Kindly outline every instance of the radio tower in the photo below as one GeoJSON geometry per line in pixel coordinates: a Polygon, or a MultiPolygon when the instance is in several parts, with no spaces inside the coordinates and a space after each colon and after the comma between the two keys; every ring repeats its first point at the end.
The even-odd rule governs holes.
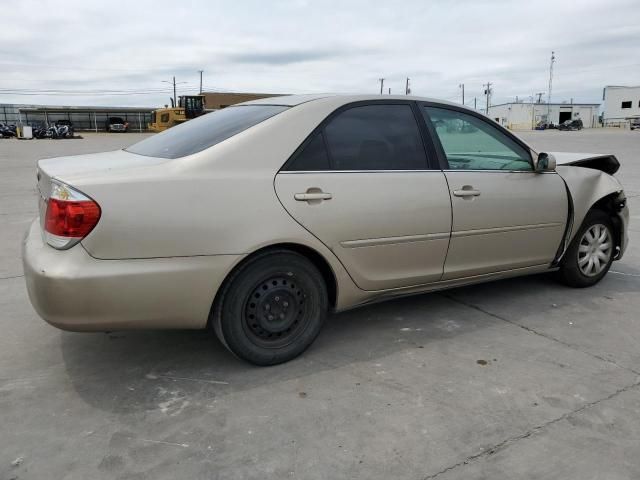
{"type": "Polygon", "coordinates": [[[549,80],[548,99],[547,118],[547,122],[550,122],[550,109],[552,94],[553,67],[555,60],[554,50],[552,53],[550,63],[549,80]]]}

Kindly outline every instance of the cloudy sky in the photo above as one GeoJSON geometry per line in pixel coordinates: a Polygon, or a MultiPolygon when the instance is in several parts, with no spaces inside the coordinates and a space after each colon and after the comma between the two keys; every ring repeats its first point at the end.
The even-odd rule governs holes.
{"type": "Polygon", "coordinates": [[[361,1],[357,0],[185,1],[74,1],[53,2],[20,0],[2,9],[0,35],[0,103],[30,103],[80,105],[121,105],[156,106],[167,103],[172,88],[162,80],[178,79],[178,94],[198,92],[199,70],[204,70],[205,90],[285,93],[336,92],[378,93],[380,76],[393,93],[404,93],[405,77],[410,77],[413,94],[461,101],[460,83],[465,83],[467,104],[473,104],[474,95],[482,105],[482,83],[493,82],[493,104],[548,90],[550,52],[555,49],[557,60],[554,68],[553,101],[600,102],[604,85],[640,85],[640,0],[447,0],[361,1]]]}

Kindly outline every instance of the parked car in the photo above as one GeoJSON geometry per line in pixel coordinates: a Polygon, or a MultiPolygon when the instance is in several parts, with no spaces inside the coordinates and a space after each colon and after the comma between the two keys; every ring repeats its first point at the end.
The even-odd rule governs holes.
{"type": "Polygon", "coordinates": [[[237,356],[260,366],[284,362],[302,353],[316,338],[328,311],[340,311],[383,299],[535,273],[554,272],[561,281],[575,288],[597,284],[626,249],[628,214],[623,187],[613,175],[620,166],[614,155],[537,152],[508,130],[475,111],[455,104],[408,96],[279,96],[247,102],[210,113],[118,151],[38,161],[37,183],[40,194],[40,219],[32,223],[23,245],[24,272],[30,299],[37,312],[51,324],[66,330],[107,331],[134,328],[212,328],[223,344],[237,356]]]}
{"type": "Polygon", "coordinates": [[[630,120],[630,130],[634,130],[639,129],[640,131],[640,118],[635,118],[630,120]]]}
{"type": "Polygon", "coordinates": [[[583,127],[583,123],[581,119],[575,119],[573,120],[568,120],[559,125],[558,126],[558,130],[570,131],[574,131],[581,130],[583,127]]]}
{"type": "Polygon", "coordinates": [[[120,117],[109,117],[106,123],[106,132],[127,132],[129,124],[125,120],[120,117]]]}
{"type": "Polygon", "coordinates": [[[558,126],[551,122],[549,123],[541,121],[536,125],[535,130],[558,129],[558,126]]]}

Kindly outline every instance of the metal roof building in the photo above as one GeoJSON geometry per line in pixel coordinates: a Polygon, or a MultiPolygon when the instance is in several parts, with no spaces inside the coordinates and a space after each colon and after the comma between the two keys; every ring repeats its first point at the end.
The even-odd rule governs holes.
{"type": "Polygon", "coordinates": [[[567,120],[581,119],[585,128],[597,127],[600,104],[582,103],[534,103],[516,102],[489,106],[488,116],[505,127],[516,130],[531,130],[540,122],[549,122],[557,125],[567,120]]]}
{"type": "Polygon", "coordinates": [[[53,124],[58,120],[69,120],[73,123],[76,130],[87,130],[100,131],[105,129],[109,117],[121,117],[130,124],[130,131],[145,131],[151,118],[151,112],[155,109],[140,107],[111,107],[89,106],[64,106],[42,105],[10,104],[0,104],[0,122],[19,125],[27,125],[35,123],[53,124]]]}

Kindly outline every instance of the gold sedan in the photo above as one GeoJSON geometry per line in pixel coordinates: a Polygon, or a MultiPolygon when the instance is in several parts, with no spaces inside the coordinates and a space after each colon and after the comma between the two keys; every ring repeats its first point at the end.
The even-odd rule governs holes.
{"type": "Polygon", "coordinates": [[[266,365],[287,361],[302,353],[318,335],[328,310],[338,311],[381,299],[554,270],[565,284],[583,288],[597,283],[626,249],[628,212],[622,186],[612,175],[620,167],[614,155],[538,153],[513,134],[477,112],[457,105],[417,97],[320,95],[276,97],[247,102],[205,115],[116,152],[41,160],[37,168],[41,217],[31,225],[23,244],[25,278],[33,306],[46,321],[62,329],[85,331],[151,328],[212,328],[232,353],[255,364],[266,365]]]}

